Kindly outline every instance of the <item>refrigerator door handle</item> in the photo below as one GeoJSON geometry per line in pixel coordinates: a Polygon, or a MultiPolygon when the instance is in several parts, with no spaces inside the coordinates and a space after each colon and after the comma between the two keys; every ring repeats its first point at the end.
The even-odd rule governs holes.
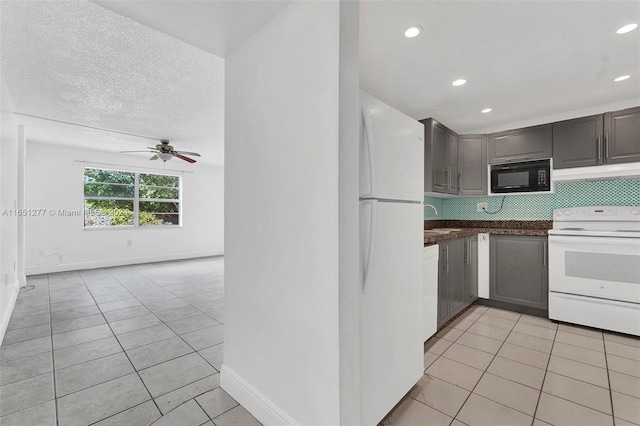
{"type": "Polygon", "coordinates": [[[370,186],[371,194],[377,194],[375,189],[376,169],[375,164],[374,145],[375,147],[371,124],[368,112],[366,110],[366,106],[362,106],[362,118],[363,118],[366,136],[365,138],[366,140],[368,151],[369,168],[370,178],[370,186]]]}
{"type": "Polygon", "coordinates": [[[369,243],[368,247],[363,279],[362,288],[362,293],[366,295],[368,280],[370,276],[370,269],[371,261],[375,254],[375,250],[377,229],[377,220],[378,200],[367,200],[367,202],[371,202],[372,211],[371,212],[371,217],[369,233],[369,243]]]}

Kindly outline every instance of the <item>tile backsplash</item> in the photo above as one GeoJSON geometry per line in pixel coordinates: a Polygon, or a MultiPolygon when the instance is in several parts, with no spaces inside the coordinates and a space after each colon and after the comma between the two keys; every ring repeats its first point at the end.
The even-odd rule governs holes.
{"type": "Polygon", "coordinates": [[[523,195],[480,197],[460,197],[441,199],[426,196],[423,202],[435,205],[439,214],[435,216],[432,208],[424,207],[424,220],[551,220],[554,208],[596,205],[619,205],[636,206],[640,205],[640,179],[621,179],[617,180],[574,182],[560,182],[555,185],[555,194],[533,195],[523,195]],[[477,212],[477,206],[478,202],[488,202],[488,212],[497,212],[494,214],[488,214],[484,212],[477,212]]]}

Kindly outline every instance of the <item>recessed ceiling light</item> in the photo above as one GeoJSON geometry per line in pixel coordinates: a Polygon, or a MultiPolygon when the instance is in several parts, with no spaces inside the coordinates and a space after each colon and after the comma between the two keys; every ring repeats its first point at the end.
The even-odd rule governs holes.
{"type": "Polygon", "coordinates": [[[638,25],[634,23],[630,24],[625,25],[617,30],[616,33],[619,34],[624,34],[632,31],[638,27],[638,25]]]}
{"type": "Polygon", "coordinates": [[[422,31],[422,27],[418,26],[409,26],[405,31],[404,35],[408,38],[413,38],[419,35],[422,31]]]}
{"type": "Polygon", "coordinates": [[[453,87],[454,86],[460,86],[465,84],[466,82],[466,80],[464,79],[458,79],[452,82],[453,87]]]}
{"type": "Polygon", "coordinates": [[[490,108],[486,108],[481,111],[483,113],[488,113],[492,111],[492,109],[490,108]]]}
{"type": "Polygon", "coordinates": [[[620,76],[614,79],[615,82],[618,82],[626,80],[630,78],[630,75],[622,75],[624,76],[620,76]]]}

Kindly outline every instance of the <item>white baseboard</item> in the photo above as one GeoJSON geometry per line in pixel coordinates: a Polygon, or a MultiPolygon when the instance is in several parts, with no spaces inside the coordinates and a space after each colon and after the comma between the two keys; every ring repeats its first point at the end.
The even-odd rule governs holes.
{"type": "Polygon", "coordinates": [[[174,253],[164,255],[160,255],[98,260],[86,262],[68,263],[53,265],[47,265],[26,267],[26,276],[31,275],[51,273],[69,271],[91,269],[146,263],[196,258],[216,256],[223,256],[225,252],[215,251],[200,251],[198,252],[174,253]]]}
{"type": "Polygon", "coordinates": [[[223,364],[220,377],[221,383],[221,387],[263,424],[268,426],[275,425],[299,425],[296,421],[274,404],[259,391],[233,371],[223,364]]]}
{"type": "Polygon", "coordinates": [[[2,315],[0,321],[0,347],[2,343],[15,305],[17,298],[19,290],[19,284],[17,281],[13,286],[13,290],[9,297],[10,299],[6,311],[2,312],[2,315]]]}

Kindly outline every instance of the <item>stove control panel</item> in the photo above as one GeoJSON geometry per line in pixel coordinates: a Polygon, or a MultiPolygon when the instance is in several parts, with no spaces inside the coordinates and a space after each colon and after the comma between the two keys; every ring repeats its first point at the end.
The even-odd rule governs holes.
{"type": "Polygon", "coordinates": [[[633,222],[640,221],[640,207],[628,206],[591,206],[587,207],[577,207],[554,209],[553,216],[554,221],[570,221],[574,222],[591,221],[615,221],[613,222],[628,221],[633,222]]]}

